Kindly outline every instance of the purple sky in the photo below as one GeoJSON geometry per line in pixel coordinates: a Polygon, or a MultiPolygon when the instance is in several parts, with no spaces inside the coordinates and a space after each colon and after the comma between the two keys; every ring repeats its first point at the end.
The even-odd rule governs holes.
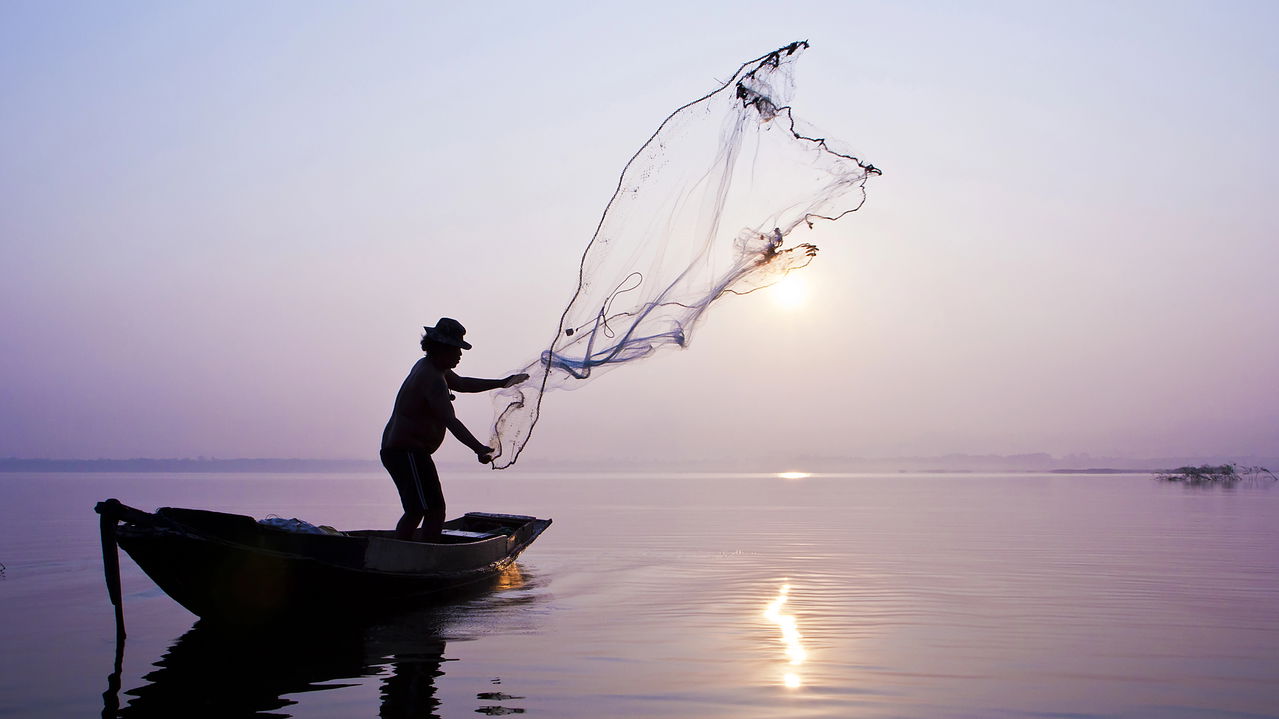
{"type": "MultiPolygon", "coordinates": [[[[1269,3],[790,3],[554,3],[435,7],[426,3],[6,3],[0,11],[0,329],[0,457],[224,456],[372,457],[398,384],[416,357],[420,326],[447,314],[463,321],[475,346],[459,369],[478,376],[502,376],[544,348],[575,285],[578,260],[624,163],[669,111],[715,87],[743,61],[799,38],[813,45],[799,64],[795,113],[883,169],[862,212],[810,233],[823,252],[800,276],[808,299],[790,308],[761,292],[713,308],[692,347],[611,373],[575,392],[548,396],[542,421],[519,466],[566,457],[683,458],[1051,452],[1123,455],[1279,454],[1279,220],[1271,196],[1279,185],[1275,120],[1279,106],[1279,6],[1269,3]]],[[[492,417],[486,397],[459,398],[460,414],[482,438],[492,417]]],[[[440,456],[464,460],[470,452],[450,441],[440,456]]]]}

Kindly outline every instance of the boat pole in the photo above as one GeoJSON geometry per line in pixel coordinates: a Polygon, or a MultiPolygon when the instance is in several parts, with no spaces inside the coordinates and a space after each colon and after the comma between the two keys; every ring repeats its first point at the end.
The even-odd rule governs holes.
{"type": "Polygon", "coordinates": [[[122,506],[117,499],[112,498],[97,504],[94,510],[100,514],[100,531],[105,579],[109,596],[115,611],[117,643],[122,642],[126,636],[123,613],[119,560],[116,536],[116,529],[119,519],[116,509],[122,506]]]}

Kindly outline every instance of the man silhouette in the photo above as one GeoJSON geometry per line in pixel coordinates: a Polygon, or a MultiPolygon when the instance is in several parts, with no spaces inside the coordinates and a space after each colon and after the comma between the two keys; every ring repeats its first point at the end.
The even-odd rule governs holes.
{"type": "Polygon", "coordinates": [[[471,345],[464,340],[465,328],[453,318],[441,318],[435,327],[425,327],[420,348],[427,354],[413,366],[398,392],[392,414],[383,433],[380,455],[382,463],[396,484],[404,512],[396,527],[397,539],[412,540],[419,523],[422,528],[421,541],[438,541],[445,514],[445,504],[439,478],[431,456],[441,445],[446,429],[474,452],[481,463],[490,463],[493,450],[477,440],[455,415],[450,390],[461,392],[478,392],[512,386],[527,379],[527,374],[512,375],[502,379],[481,379],[458,376],[453,370],[460,361],[462,350],[471,350],[471,345]]]}

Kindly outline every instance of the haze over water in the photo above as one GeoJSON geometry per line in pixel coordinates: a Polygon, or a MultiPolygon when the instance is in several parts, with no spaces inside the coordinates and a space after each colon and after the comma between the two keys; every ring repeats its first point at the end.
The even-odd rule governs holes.
{"type": "MultiPolygon", "coordinates": [[[[176,716],[197,711],[228,718],[266,710],[293,717],[367,717],[415,710],[414,716],[464,717],[499,707],[545,717],[1279,717],[1279,524],[1279,488],[1189,489],[1136,475],[821,475],[784,479],[769,475],[492,475],[445,478],[453,514],[475,509],[553,516],[555,523],[493,593],[350,632],[317,625],[307,635],[232,637],[199,625],[124,558],[125,615],[130,630],[119,694],[120,716],[176,716]]],[[[0,611],[6,626],[0,681],[0,716],[57,717],[98,715],[113,665],[111,610],[102,583],[94,502],[111,495],[144,509],[177,503],[262,516],[273,513],[346,528],[389,526],[399,514],[388,479],[378,476],[218,475],[0,475],[6,502],[0,505],[0,611]]]]}
{"type": "MultiPolygon", "coordinates": [[[[548,401],[526,458],[534,469],[565,458],[677,460],[1047,453],[1130,457],[1279,455],[1278,217],[1271,209],[1279,178],[1274,117],[1279,113],[1279,5],[1272,2],[789,2],[504,3],[467,5],[282,2],[96,3],[5,3],[0,14],[0,310],[0,457],[373,457],[396,388],[417,356],[420,327],[446,315],[462,321],[474,346],[458,371],[500,378],[546,350],[577,281],[579,259],[627,161],[669,112],[717,87],[742,62],[801,38],[813,45],[797,66],[796,115],[882,168],[861,211],[793,240],[815,242],[822,252],[787,288],[718,302],[688,352],[669,352],[548,401]]],[[[483,436],[494,415],[487,399],[467,398],[457,411],[483,436]]]]}

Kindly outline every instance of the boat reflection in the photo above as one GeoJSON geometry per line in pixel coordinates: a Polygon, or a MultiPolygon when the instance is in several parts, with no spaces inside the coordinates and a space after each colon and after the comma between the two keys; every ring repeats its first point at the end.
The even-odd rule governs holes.
{"type": "MultiPolygon", "coordinates": [[[[513,567],[482,589],[486,596],[454,599],[452,603],[417,609],[361,623],[325,626],[320,623],[241,632],[200,621],[174,642],[137,687],[126,691],[124,707],[111,688],[104,696],[103,718],[135,719],[139,717],[212,716],[223,718],[293,716],[288,707],[298,703],[297,694],[339,689],[369,683],[368,677],[379,677],[379,717],[438,718],[437,678],[444,674],[446,637],[466,637],[468,624],[493,621],[494,615],[538,600],[537,593],[511,590],[529,588],[529,577],[513,567]]],[[[476,699],[491,700],[500,694],[479,694],[476,699]]],[[[519,713],[516,707],[508,707],[501,713],[519,713]]],[[[480,707],[477,711],[489,714],[494,707],[480,707]]]]}
{"type": "Polygon", "coordinates": [[[802,636],[798,630],[797,620],[794,615],[781,613],[787,601],[792,587],[788,584],[783,584],[779,589],[778,595],[767,607],[763,615],[768,620],[777,625],[781,633],[780,640],[784,647],[784,651],[787,658],[787,669],[782,676],[782,683],[789,688],[797,688],[802,685],[802,678],[795,668],[803,664],[807,658],[807,653],[802,644],[802,636]]]}

